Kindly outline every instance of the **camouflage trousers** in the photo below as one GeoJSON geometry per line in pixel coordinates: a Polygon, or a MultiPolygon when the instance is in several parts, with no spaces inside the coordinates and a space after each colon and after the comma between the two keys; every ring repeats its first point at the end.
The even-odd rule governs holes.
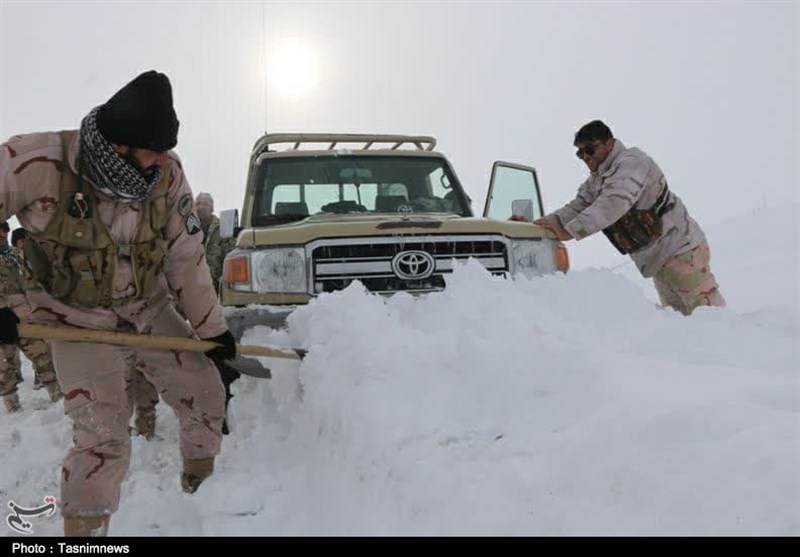
{"type": "Polygon", "coordinates": [[[710,252],[708,244],[705,242],[696,248],[681,254],[668,261],[664,267],[654,278],[655,286],[660,298],[662,306],[673,308],[685,315],[690,315],[694,309],[700,306],[712,306],[725,307],[725,301],[719,290],[719,286],[709,266],[710,252]]]}
{"type": "Polygon", "coordinates": [[[21,368],[21,363],[19,353],[20,349],[32,363],[36,377],[43,386],[56,381],[56,376],[50,349],[46,342],[38,339],[20,339],[16,344],[0,345],[0,396],[14,393],[17,389],[18,378],[21,368]]]}
{"type": "MultiPolygon", "coordinates": [[[[161,397],[175,412],[179,421],[180,450],[184,459],[203,459],[212,457],[219,453],[224,409],[224,391],[216,367],[201,353],[123,347],[103,344],[52,342],[54,363],[64,394],[65,411],[73,422],[73,445],[63,462],[61,486],[62,514],[66,517],[109,515],[118,509],[121,485],[129,467],[131,444],[128,427],[135,395],[131,393],[138,372],[154,385],[161,397]]],[[[192,328],[168,304],[145,333],[189,338],[193,336],[192,328]]],[[[117,330],[131,332],[125,325],[117,330]]]]}

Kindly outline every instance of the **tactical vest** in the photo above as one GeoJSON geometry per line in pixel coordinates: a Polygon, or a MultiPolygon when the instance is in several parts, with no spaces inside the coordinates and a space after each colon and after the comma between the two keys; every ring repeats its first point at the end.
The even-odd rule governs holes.
{"type": "Polygon", "coordinates": [[[627,254],[635,252],[649,245],[661,236],[663,231],[661,216],[674,207],[674,203],[666,204],[670,192],[666,184],[663,190],[652,207],[645,210],[638,210],[634,208],[630,210],[613,224],[603,230],[603,232],[618,251],[622,254],[627,254]]]}
{"type": "Polygon", "coordinates": [[[167,252],[166,227],[168,218],[167,201],[169,173],[164,171],[150,198],[142,202],[135,234],[130,244],[116,244],[108,228],[97,215],[97,198],[93,186],[84,184],[84,180],[69,169],[67,149],[74,132],[61,132],[64,151],[63,166],[59,189],[59,199],[53,215],[43,232],[36,233],[29,230],[24,248],[25,260],[36,281],[53,297],[67,304],[86,308],[107,307],[131,302],[147,296],[154,290],[163,271],[167,252]],[[136,291],[135,295],[122,299],[113,299],[117,262],[120,257],[130,258],[136,291]]]}

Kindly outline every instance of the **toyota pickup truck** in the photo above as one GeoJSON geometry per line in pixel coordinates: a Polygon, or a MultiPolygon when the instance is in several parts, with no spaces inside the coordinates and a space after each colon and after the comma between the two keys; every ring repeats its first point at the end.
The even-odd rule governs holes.
{"type": "Polygon", "coordinates": [[[352,281],[360,281],[366,289],[381,296],[400,292],[423,294],[443,290],[456,262],[473,258],[493,274],[513,278],[520,275],[527,277],[569,270],[568,252],[550,231],[531,223],[544,214],[537,173],[531,166],[495,161],[482,216],[475,215],[469,198],[446,156],[435,150],[436,140],[428,136],[347,134],[266,134],[255,143],[250,159],[246,190],[242,209],[221,212],[221,236],[237,238],[235,249],[226,256],[219,294],[231,329],[238,338],[245,327],[258,324],[280,328],[291,311],[320,295],[346,288],[352,281]]]}

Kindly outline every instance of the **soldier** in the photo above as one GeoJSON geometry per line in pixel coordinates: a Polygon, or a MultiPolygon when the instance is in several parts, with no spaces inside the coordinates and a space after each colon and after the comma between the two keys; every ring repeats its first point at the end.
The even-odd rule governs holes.
{"type": "MultiPolygon", "coordinates": [[[[24,232],[23,228],[16,228],[11,235],[11,245],[14,249],[17,256],[22,262],[22,266],[24,267],[24,261],[22,261],[22,251],[20,246],[24,244],[24,240],[17,239],[21,231],[24,232]]],[[[34,381],[33,390],[38,390],[42,388],[42,386],[36,373],[34,375],[34,381]]],[[[21,371],[21,366],[17,374],[19,384],[25,381],[21,371]]],[[[0,226],[4,228],[5,237],[7,237],[7,233],[10,229],[7,223],[3,223],[0,226]]],[[[19,357],[18,352],[14,351],[17,358],[19,357]]],[[[5,246],[5,241],[2,242],[5,246]]]]}
{"type": "Polygon", "coordinates": [[[214,201],[212,196],[207,193],[199,193],[195,199],[195,205],[204,235],[204,239],[203,244],[205,248],[207,262],[214,282],[215,287],[219,292],[219,282],[222,274],[222,270],[225,253],[224,252],[219,227],[219,218],[213,214],[214,210],[214,201]]]}
{"type": "MultiPolygon", "coordinates": [[[[35,374],[33,387],[34,391],[46,387],[52,401],[60,400],[62,396],[55,374],[50,347],[46,342],[36,339],[20,339],[19,347],[33,365],[35,374]]],[[[14,230],[11,237],[11,243],[20,262],[20,274],[25,291],[41,289],[25,270],[25,265],[23,249],[26,237],[26,230],[20,227],[14,230]]]]}
{"type": "MultiPolygon", "coordinates": [[[[206,353],[132,348],[93,343],[52,342],[54,366],[65,395],[65,411],[73,421],[73,442],[61,469],[61,498],[66,536],[106,535],[111,514],[119,507],[120,487],[128,469],[131,444],[127,427],[132,413],[125,389],[131,353],[166,403],[174,409],[180,424],[180,447],[183,460],[181,487],[192,494],[213,471],[215,455],[219,454],[224,407],[224,390],[212,360],[233,358],[236,352],[235,340],[227,328],[203,253],[201,229],[194,207],[193,196],[178,157],[171,151],[177,143],[178,121],[174,110],[171,85],[166,75],[151,71],[141,74],[84,117],[78,130],[17,135],[0,146],[0,221],[16,215],[29,234],[25,247],[27,264],[44,290],[29,293],[32,321],[76,328],[207,339],[219,345],[206,353]],[[188,320],[177,315],[169,294],[174,292],[188,320]]],[[[0,343],[16,342],[18,317],[8,308],[0,310],[0,343]]]]}
{"type": "MultiPolygon", "coordinates": [[[[206,259],[218,294],[221,279],[224,259],[228,252],[232,250],[234,246],[229,240],[222,240],[220,236],[219,219],[214,213],[214,199],[209,193],[199,193],[195,200],[195,205],[204,235],[204,245],[206,252],[206,259]]],[[[239,378],[240,374],[222,362],[218,367],[225,390],[226,396],[226,418],[223,423],[223,434],[227,435],[229,431],[227,416],[227,410],[229,402],[232,397],[230,386],[235,380],[239,378]]]]}
{"type": "Polygon", "coordinates": [[[559,240],[583,239],[599,231],[603,232],[620,253],[629,254],[644,277],[653,277],[662,305],[671,307],[688,316],[699,306],[726,306],[718,285],[709,265],[710,255],[706,237],[679,197],[667,187],[667,182],[660,168],[648,155],[639,149],[625,147],[602,121],[595,120],[582,127],[575,135],[576,154],[589,168],[591,174],[579,188],[576,198],[560,209],[534,222],[553,231],[559,240]]]}
{"type": "MultiPolygon", "coordinates": [[[[25,306],[24,290],[19,279],[18,260],[12,250],[7,244],[8,235],[10,227],[6,221],[0,223],[0,307],[25,306]]],[[[21,410],[17,389],[17,384],[23,381],[19,356],[19,347],[15,344],[2,344],[0,348],[0,394],[7,412],[12,413],[21,410]]]]}
{"type": "MultiPolygon", "coordinates": [[[[21,349],[34,366],[36,376],[47,390],[52,402],[56,402],[62,397],[47,344],[40,340],[28,339],[19,339],[15,344],[0,344],[0,394],[7,412],[12,413],[21,410],[17,389],[21,367],[19,352],[21,349]]],[[[25,292],[32,287],[23,274],[22,263],[15,249],[7,245],[6,240],[9,227],[6,221],[0,224],[0,307],[10,308],[17,313],[26,320],[31,312],[25,296],[25,292]]]]}

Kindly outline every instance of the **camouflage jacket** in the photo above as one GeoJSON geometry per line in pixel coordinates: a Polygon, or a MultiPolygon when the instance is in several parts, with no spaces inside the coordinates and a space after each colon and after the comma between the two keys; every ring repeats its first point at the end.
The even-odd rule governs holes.
{"type": "Polygon", "coordinates": [[[236,238],[230,238],[222,239],[220,235],[220,222],[218,216],[213,215],[208,219],[200,219],[201,227],[204,234],[204,245],[206,252],[206,260],[208,265],[216,288],[218,289],[223,272],[223,264],[226,256],[235,246],[236,238]]]}
{"type": "Polygon", "coordinates": [[[0,246],[0,307],[6,307],[12,309],[22,319],[27,319],[30,314],[30,306],[27,301],[25,293],[35,285],[24,275],[22,267],[22,260],[16,249],[7,246],[0,246]]]}
{"type": "MultiPolygon", "coordinates": [[[[140,297],[104,308],[89,309],[63,303],[44,291],[28,292],[27,297],[33,309],[31,320],[41,322],[53,321],[82,328],[115,330],[121,320],[132,324],[142,333],[170,301],[170,291],[174,292],[190,323],[200,338],[209,338],[223,333],[227,328],[205,259],[198,219],[194,210],[193,195],[177,155],[170,153],[171,162],[164,170],[169,176],[167,203],[168,218],[164,231],[168,252],[164,271],[151,291],[140,293],[140,297]]],[[[61,136],[57,131],[14,136],[0,146],[0,222],[15,214],[22,226],[31,232],[41,232],[46,228],[60,199],[59,187],[64,164],[76,173],[79,143],[78,132],[73,130],[68,138],[66,161],[61,136]]],[[[98,194],[97,215],[108,228],[113,240],[119,244],[129,244],[137,229],[141,202],[119,203],[98,194]]],[[[130,259],[119,256],[114,281],[114,299],[124,300],[136,292],[130,259]]]]}
{"type": "Polygon", "coordinates": [[[206,259],[215,286],[218,285],[222,272],[222,267],[224,256],[219,227],[219,217],[212,215],[208,218],[201,218],[200,222],[204,237],[203,245],[205,249],[206,259]]]}
{"type": "MultiPolygon", "coordinates": [[[[612,151],[599,167],[580,187],[575,198],[563,207],[547,215],[546,219],[556,219],[575,239],[580,240],[602,230],[615,223],[632,208],[645,210],[653,206],[667,182],[660,168],[647,154],[637,148],[627,148],[617,138],[612,151]]],[[[667,201],[674,207],[662,215],[663,229],[661,236],[650,245],[630,254],[643,277],[651,277],[658,273],[669,260],[702,244],[705,240],[705,235],[697,223],[688,213],[687,209],[679,197],[671,189],[667,201]]]]}

